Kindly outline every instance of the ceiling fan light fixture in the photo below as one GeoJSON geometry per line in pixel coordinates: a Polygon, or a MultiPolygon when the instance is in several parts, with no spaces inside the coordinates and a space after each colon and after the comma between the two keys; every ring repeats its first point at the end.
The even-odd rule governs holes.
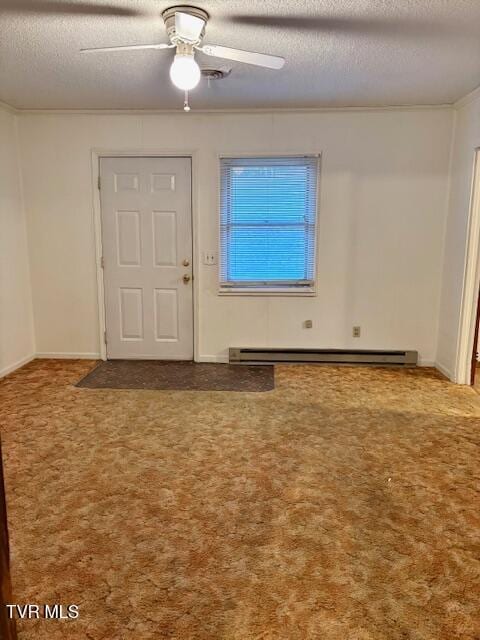
{"type": "Polygon", "coordinates": [[[195,60],[193,54],[177,53],[170,68],[170,78],[173,84],[178,88],[184,91],[189,91],[195,88],[200,81],[201,73],[199,66],[195,60]]]}
{"type": "MultiPolygon", "coordinates": [[[[204,55],[270,69],[279,70],[284,66],[285,61],[283,57],[248,51],[212,44],[202,45],[209,16],[203,9],[185,5],[176,5],[166,9],[162,15],[170,43],[148,44],[137,44],[108,47],[100,47],[81,49],[82,52],[105,52],[152,49],[157,50],[176,48],[176,54],[170,68],[170,79],[175,86],[187,94],[199,84],[202,72],[194,57],[195,51],[199,51],[204,55]]],[[[209,87],[211,79],[219,79],[227,76],[231,70],[214,69],[205,69],[202,74],[208,79],[209,87]]],[[[186,96],[184,106],[185,110],[189,110],[188,99],[186,96]]]]}

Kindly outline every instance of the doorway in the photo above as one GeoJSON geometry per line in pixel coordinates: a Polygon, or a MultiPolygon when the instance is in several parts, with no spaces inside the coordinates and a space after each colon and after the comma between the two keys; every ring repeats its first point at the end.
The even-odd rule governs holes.
{"type": "MultiPolygon", "coordinates": [[[[480,276],[480,149],[475,149],[471,189],[470,208],[467,237],[464,277],[456,362],[453,380],[460,384],[473,385],[477,371],[477,356],[480,310],[479,306],[480,276]]],[[[480,372],[478,370],[477,385],[480,377],[480,372]]]]}
{"type": "Polygon", "coordinates": [[[471,371],[470,384],[480,395],[480,289],[477,294],[476,316],[472,355],[471,362],[471,371]]]}
{"type": "Polygon", "coordinates": [[[108,359],[193,360],[193,302],[191,178],[191,158],[180,157],[101,157],[100,162],[100,187],[102,254],[106,336],[106,353],[108,359]]]}

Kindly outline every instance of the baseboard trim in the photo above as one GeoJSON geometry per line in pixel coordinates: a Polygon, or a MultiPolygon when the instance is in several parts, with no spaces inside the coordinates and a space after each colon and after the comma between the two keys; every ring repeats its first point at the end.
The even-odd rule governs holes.
{"type": "Polygon", "coordinates": [[[227,355],[223,356],[209,355],[199,355],[196,361],[200,363],[221,363],[228,364],[229,360],[227,355]]]}
{"type": "Polygon", "coordinates": [[[0,379],[6,376],[32,361],[36,356],[32,354],[21,359],[15,363],[4,368],[0,370],[0,379]]]}
{"type": "Polygon", "coordinates": [[[454,377],[450,370],[439,362],[435,362],[434,365],[437,370],[448,378],[450,381],[455,382],[454,377]]]}
{"type": "Polygon", "coordinates": [[[435,361],[425,360],[419,359],[417,366],[422,367],[435,367],[436,365],[435,361]]]}
{"type": "Polygon", "coordinates": [[[87,359],[98,360],[102,356],[97,352],[37,352],[34,358],[41,359],[87,359]]]}

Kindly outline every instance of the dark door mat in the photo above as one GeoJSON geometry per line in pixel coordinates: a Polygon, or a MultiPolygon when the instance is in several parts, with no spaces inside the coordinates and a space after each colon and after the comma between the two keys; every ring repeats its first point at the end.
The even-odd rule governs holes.
{"type": "Polygon", "coordinates": [[[77,387],[97,389],[132,389],[222,391],[262,392],[274,389],[274,366],[258,366],[200,363],[177,361],[139,360],[111,360],[102,362],[77,383],[77,387]]]}

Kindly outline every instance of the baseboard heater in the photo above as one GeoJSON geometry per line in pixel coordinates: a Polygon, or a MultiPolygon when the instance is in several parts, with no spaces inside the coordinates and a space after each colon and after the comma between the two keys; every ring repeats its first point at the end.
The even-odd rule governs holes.
{"type": "Polygon", "coordinates": [[[229,363],[234,364],[263,365],[268,364],[314,364],[359,365],[393,366],[416,367],[418,359],[418,352],[411,350],[353,350],[331,349],[283,349],[267,348],[263,349],[247,348],[229,348],[229,363]]]}

